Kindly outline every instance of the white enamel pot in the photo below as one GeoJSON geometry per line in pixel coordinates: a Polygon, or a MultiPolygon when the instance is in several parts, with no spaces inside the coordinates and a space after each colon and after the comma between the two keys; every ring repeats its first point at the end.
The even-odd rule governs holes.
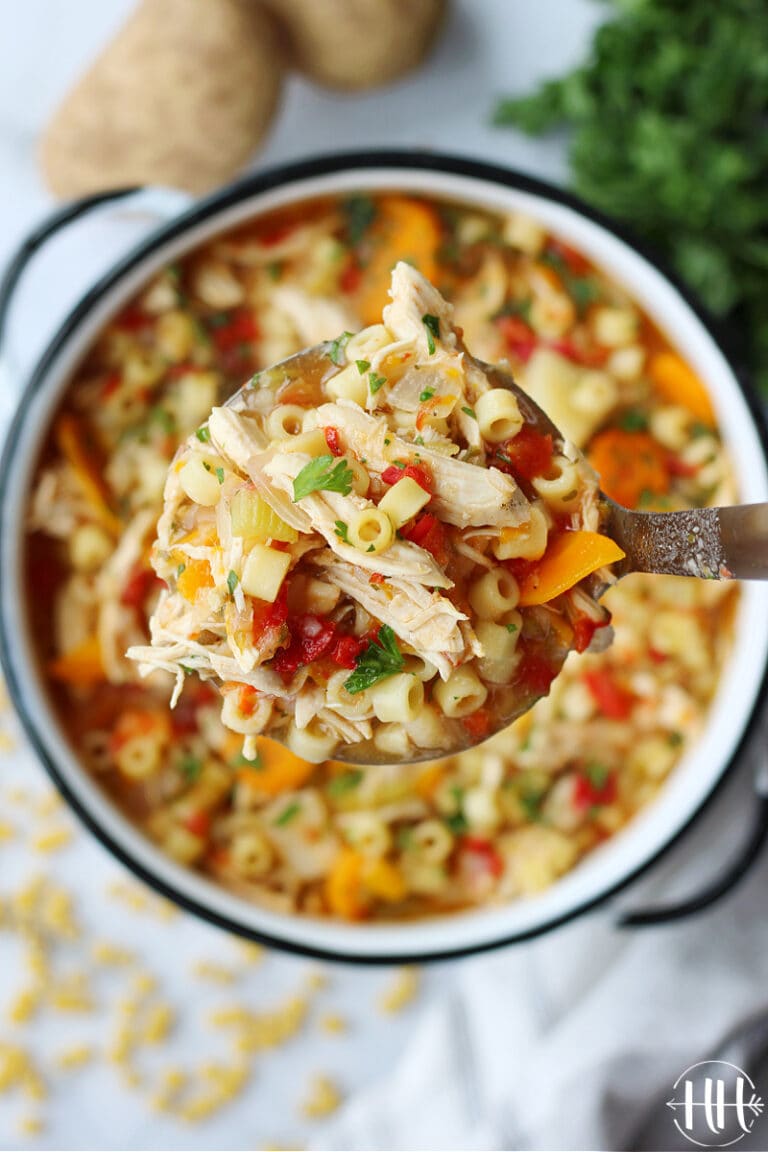
{"type": "MultiPolygon", "coordinates": [[[[40,228],[23,246],[0,287],[0,341],[11,295],[30,256],[48,236],[87,211],[139,205],[170,217],[110,267],[71,309],[26,380],[0,466],[0,656],[15,707],[40,758],[73,809],[108,849],[144,880],[192,912],[227,929],[292,950],[338,959],[381,962],[442,958],[480,951],[535,936],[597,906],[647,869],[692,823],[743,749],[756,722],[768,661],[768,587],[745,584],[735,624],[735,643],[703,736],[678,765],[659,797],[622,830],[546,891],[518,902],[414,922],[363,925],[277,914],[252,905],[165,856],[118,811],[79,763],[62,732],[36,661],[25,606],[28,591],[22,578],[26,510],[38,454],[54,412],[80,359],[106,321],[160,268],[218,234],[263,212],[319,195],[392,188],[450,198],[493,210],[521,209],[535,217],[614,276],[674,340],[708,386],[735,469],[743,502],[768,501],[767,440],[756,400],[729,361],[711,325],[670,276],[613,225],[561,191],[517,173],[457,158],[405,153],[376,153],[322,158],[255,175],[180,211],[180,199],[156,189],[119,193],[70,207],[40,228]]],[[[742,854],[712,891],[689,902],[697,908],[728,887],[755,857],[768,825],[768,802],[759,800],[757,821],[742,854]]],[[[655,921],[678,915],[675,909],[652,916],[655,921]]],[[[8,377],[0,386],[0,398],[9,396],[8,377]]]]}

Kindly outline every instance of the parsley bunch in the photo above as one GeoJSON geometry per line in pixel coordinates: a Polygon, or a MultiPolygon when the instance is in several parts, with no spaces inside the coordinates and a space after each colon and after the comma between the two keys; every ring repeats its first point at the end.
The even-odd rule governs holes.
{"type": "Polygon", "coordinates": [[[589,61],[565,77],[544,83],[533,95],[498,102],[493,122],[516,127],[534,136],[562,126],[572,129],[570,160],[575,191],[600,209],[626,221],[660,251],[715,315],[737,321],[745,335],[750,366],[757,381],[768,394],[768,147],[768,6],[760,0],[610,0],[614,18],[597,29],[589,61]]]}

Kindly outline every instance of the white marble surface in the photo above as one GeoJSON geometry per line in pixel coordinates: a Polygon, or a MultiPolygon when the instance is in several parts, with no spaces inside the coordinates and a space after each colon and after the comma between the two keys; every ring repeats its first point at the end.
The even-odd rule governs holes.
{"type": "MultiPolygon", "coordinates": [[[[113,1148],[253,1148],[276,1142],[327,1147],[324,1126],[306,1124],[296,1111],[312,1073],[332,1073],[349,1097],[387,1075],[427,1009],[483,968],[480,961],[429,971],[420,1000],[394,1020],[377,1014],[374,1000],[392,973],[326,967],[331,980],[300,1037],[273,1054],[255,1059],[248,1092],[201,1127],[189,1128],[149,1109],[147,1089],[128,1090],[104,1058],[84,1070],[50,1077],[50,1099],[39,1105],[18,1093],[0,1098],[0,1147],[113,1148]],[[317,1019],[324,1009],[342,1011],[352,1025],[347,1036],[328,1036],[317,1028],[317,1019]],[[19,1136],[19,1119],[44,1114],[47,1128],[38,1136],[19,1136]]],[[[587,0],[458,0],[439,48],[421,72],[389,89],[351,98],[324,93],[295,78],[287,86],[281,111],[257,166],[328,150],[380,144],[404,144],[467,153],[559,179],[565,173],[562,141],[534,142],[487,126],[494,95],[520,89],[581,57],[600,8],[587,0]]],[[[196,960],[236,963],[237,947],[222,934],[181,915],[170,921],[127,911],[106,889],[123,872],[84,832],[68,848],[42,861],[31,851],[30,840],[52,820],[35,814],[35,799],[48,790],[42,773],[16,731],[16,750],[0,758],[0,818],[13,826],[16,838],[0,846],[0,897],[41,867],[75,892],[87,942],[65,946],[62,963],[85,965],[88,942],[102,935],[140,952],[182,1020],[169,1053],[149,1053],[147,1069],[224,1057],[221,1037],[205,1026],[208,1007],[235,999],[258,1008],[303,985],[312,964],[274,954],[229,989],[204,984],[189,973],[196,960]],[[19,787],[28,793],[26,801],[12,801],[11,792],[19,787]]],[[[27,228],[52,208],[35,167],[35,148],[41,128],[63,92],[131,6],[131,0],[3,0],[0,40],[0,260],[5,260],[27,228]]],[[[118,972],[101,976],[94,987],[100,1010],[82,1019],[44,1011],[30,1028],[17,1029],[2,1018],[22,978],[23,951],[0,931],[0,1041],[24,1043],[46,1070],[62,1045],[84,1037],[101,1049],[114,1034],[114,1006],[128,978],[118,972]]],[[[511,995],[538,1000],[543,1020],[551,1008],[537,983],[537,973],[548,972],[551,988],[579,988],[588,980],[590,928],[577,927],[516,951],[511,995]]],[[[21,295],[10,333],[17,361],[27,363],[55,319],[56,298],[44,255],[21,295]]],[[[608,954],[619,946],[604,913],[597,931],[608,954]]],[[[59,251],[55,286],[60,285],[66,242],[59,251]]],[[[77,265],[70,279],[87,277],[88,269],[77,265]]],[[[525,1115],[516,1116],[517,1131],[526,1131],[525,1115]]],[[[98,261],[100,243],[94,239],[92,256],[98,261]]],[[[422,1127],[429,1132],[429,1111],[422,1127]]]]}

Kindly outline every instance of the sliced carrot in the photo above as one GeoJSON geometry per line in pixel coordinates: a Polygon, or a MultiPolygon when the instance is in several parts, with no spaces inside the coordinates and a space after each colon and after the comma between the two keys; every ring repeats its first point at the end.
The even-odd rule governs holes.
{"type": "Polygon", "coordinates": [[[208,562],[204,560],[187,559],[183,570],[177,577],[177,590],[187,601],[194,602],[200,590],[206,588],[212,588],[214,583],[208,562]]]}
{"type": "Polygon", "coordinates": [[[601,567],[617,562],[625,557],[623,550],[610,538],[599,533],[584,531],[566,532],[554,540],[540,562],[527,573],[520,586],[520,605],[527,606],[544,604],[567,591],[584,578],[601,567]]]}
{"type": "Polygon", "coordinates": [[[376,219],[369,233],[373,249],[363,274],[358,304],[363,323],[367,325],[380,323],[383,309],[389,302],[388,292],[390,285],[392,268],[400,260],[405,260],[412,264],[430,280],[434,279],[437,271],[436,252],[440,243],[440,226],[436,213],[425,204],[415,199],[401,196],[387,196],[381,199],[376,219]]]}
{"type": "Polygon", "coordinates": [[[648,367],[648,372],[655,389],[665,400],[688,409],[697,420],[708,425],[714,426],[716,422],[715,413],[705,385],[689,365],[679,355],[666,350],[653,356],[648,367]]]}
{"type": "Polygon", "coordinates": [[[365,890],[373,896],[386,902],[394,903],[401,901],[406,896],[406,885],[400,869],[390,861],[381,858],[366,861],[362,870],[362,879],[365,890]]]}
{"type": "Polygon", "coordinates": [[[364,858],[358,852],[344,848],[337,855],[326,878],[324,888],[325,895],[330,911],[334,914],[348,920],[358,920],[364,918],[368,910],[363,885],[364,858]]]}
{"type": "Polygon", "coordinates": [[[640,499],[665,494],[669,489],[671,478],[667,451],[647,432],[629,431],[619,428],[609,428],[597,435],[590,444],[588,454],[590,462],[599,475],[602,488],[606,495],[622,505],[632,508],[636,507],[640,499]]]}
{"type": "Polygon", "coordinates": [[[258,764],[253,766],[244,765],[237,770],[238,779],[260,792],[273,796],[299,788],[310,778],[316,766],[302,760],[278,743],[265,738],[258,738],[258,764]]]}
{"type": "Polygon", "coordinates": [[[56,422],[54,433],[57,446],[64,457],[73,469],[85,496],[103,527],[113,535],[119,534],[122,527],[121,522],[110,507],[108,492],[102,474],[100,462],[93,446],[89,445],[86,432],[79,420],[70,413],[63,413],[56,422]]]}
{"type": "Polygon", "coordinates": [[[54,680],[73,685],[87,685],[105,680],[105,672],[101,654],[101,647],[97,636],[92,636],[66,653],[48,663],[48,673],[54,680]]]}

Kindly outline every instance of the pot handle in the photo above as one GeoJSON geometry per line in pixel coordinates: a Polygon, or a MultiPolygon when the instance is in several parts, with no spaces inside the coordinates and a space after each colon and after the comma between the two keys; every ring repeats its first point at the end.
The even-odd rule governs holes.
{"type": "Polygon", "coordinates": [[[67,204],[44,219],[23,239],[7,264],[0,280],[0,429],[4,422],[2,418],[12,409],[20,389],[17,383],[20,374],[12,371],[8,343],[9,318],[16,291],[28,265],[49,240],[75,221],[106,205],[121,204],[121,214],[147,218],[148,224],[152,226],[169,219],[187,209],[192,199],[187,194],[170,188],[158,187],[131,187],[95,194],[67,204]]]}
{"type": "Polygon", "coordinates": [[[642,928],[671,923],[706,910],[728,894],[745,878],[761,854],[768,839],[768,760],[761,746],[757,751],[759,759],[755,774],[754,787],[757,804],[748,838],[722,873],[697,893],[675,904],[652,906],[621,914],[617,922],[618,928],[642,928]]]}

